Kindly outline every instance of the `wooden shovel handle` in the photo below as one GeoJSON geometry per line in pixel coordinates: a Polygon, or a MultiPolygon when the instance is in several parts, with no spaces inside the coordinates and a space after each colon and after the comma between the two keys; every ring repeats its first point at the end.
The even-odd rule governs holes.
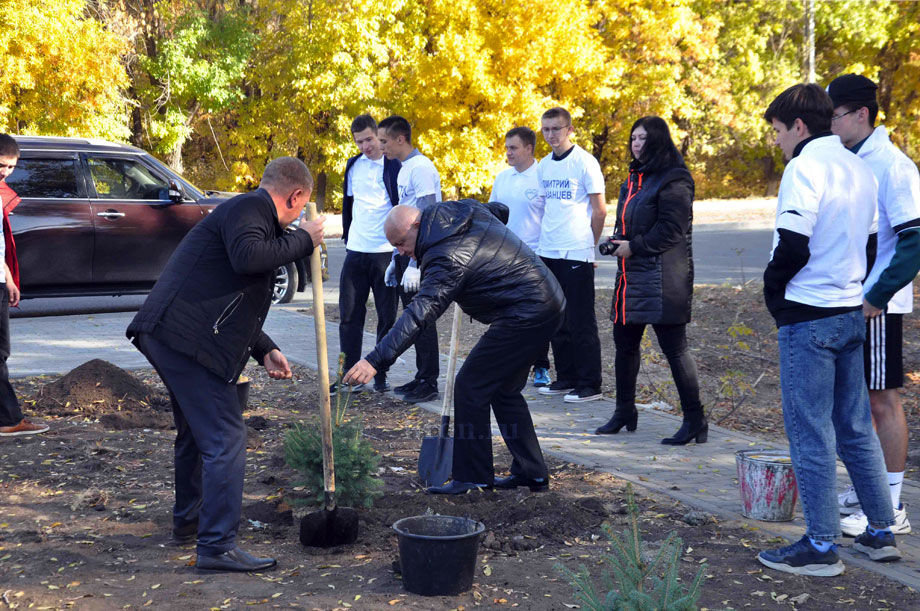
{"type": "Polygon", "coordinates": [[[442,408],[442,417],[450,415],[454,399],[454,387],[459,338],[463,313],[459,305],[455,303],[451,335],[448,366],[446,380],[446,385],[442,408]]]}
{"type": "MultiPolygon", "coordinates": [[[[335,509],[335,484],[332,427],[331,404],[327,345],[322,278],[321,247],[315,247],[310,257],[311,278],[313,301],[319,384],[321,430],[322,434],[325,500],[326,510],[335,509]]],[[[307,216],[311,221],[318,216],[315,202],[307,202],[307,216]]]]}

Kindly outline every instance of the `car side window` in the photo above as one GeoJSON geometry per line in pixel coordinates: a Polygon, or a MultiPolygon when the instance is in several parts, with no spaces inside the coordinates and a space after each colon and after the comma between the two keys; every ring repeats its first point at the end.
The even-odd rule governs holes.
{"type": "Polygon", "coordinates": [[[76,160],[63,158],[20,158],[15,170],[6,180],[7,184],[22,198],[80,198],[76,172],[76,160]]]}
{"type": "Polygon", "coordinates": [[[169,186],[167,182],[154,174],[145,166],[136,160],[101,157],[89,157],[88,162],[91,176],[98,198],[106,199],[153,200],[169,200],[169,186]]]}

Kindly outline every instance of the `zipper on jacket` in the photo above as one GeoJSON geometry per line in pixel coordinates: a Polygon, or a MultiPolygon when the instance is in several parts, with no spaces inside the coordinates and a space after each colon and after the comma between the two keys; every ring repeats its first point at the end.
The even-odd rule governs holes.
{"type": "MultiPolygon", "coordinates": [[[[625,297],[627,281],[626,276],[626,260],[622,258],[620,262],[622,271],[621,278],[621,286],[618,286],[615,294],[614,307],[614,323],[618,323],[619,314],[618,301],[620,301],[620,295],[622,295],[622,320],[621,324],[625,324],[625,297]]],[[[631,173],[628,180],[628,190],[627,197],[624,203],[620,221],[622,232],[622,238],[627,238],[626,229],[625,216],[627,207],[633,197],[641,190],[643,174],[638,173],[638,184],[635,192],[632,191],[634,184],[632,179],[634,175],[631,173]]]]}
{"type": "Polygon", "coordinates": [[[213,331],[215,335],[219,334],[220,330],[219,328],[233,313],[243,298],[243,293],[241,292],[226,306],[213,325],[213,331]]]}

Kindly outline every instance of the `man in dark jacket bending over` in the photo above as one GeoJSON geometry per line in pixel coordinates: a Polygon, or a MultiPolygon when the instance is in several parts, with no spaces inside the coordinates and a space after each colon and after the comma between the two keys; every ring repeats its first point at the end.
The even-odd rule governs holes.
{"type": "Polygon", "coordinates": [[[224,201],[190,231],[177,248],[142,307],[126,332],[155,368],[169,391],[177,430],[175,446],[175,481],[176,499],[173,512],[173,539],[177,544],[197,541],[197,568],[199,572],[263,570],[275,566],[275,559],[254,557],[235,545],[241,510],[247,434],[234,384],[251,356],[265,367],[272,379],[291,378],[291,370],[283,354],[261,328],[271,302],[273,282],[276,268],[309,255],[322,238],[324,218],[301,223],[296,231],[283,230],[297,218],[311,195],[313,180],[306,166],[296,158],[284,157],[272,161],[265,169],[259,190],[224,201]]]}
{"type": "Polygon", "coordinates": [[[417,259],[421,273],[420,288],[413,301],[375,349],[350,370],[344,380],[348,383],[367,383],[380,369],[388,367],[412,344],[425,325],[432,324],[454,300],[471,317],[490,326],[465,361],[456,378],[455,403],[455,432],[452,481],[427,491],[438,494],[461,494],[475,489],[527,487],[535,491],[548,489],[548,474],[526,402],[521,393],[535,358],[562,323],[565,301],[560,285],[538,256],[507,229],[497,215],[507,219],[507,206],[492,203],[485,206],[472,200],[442,203],[421,211],[413,207],[398,205],[389,213],[385,226],[387,238],[400,253],[417,259]],[[512,458],[511,476],[494,480],[489,409],[490,405],[512,458]]]}

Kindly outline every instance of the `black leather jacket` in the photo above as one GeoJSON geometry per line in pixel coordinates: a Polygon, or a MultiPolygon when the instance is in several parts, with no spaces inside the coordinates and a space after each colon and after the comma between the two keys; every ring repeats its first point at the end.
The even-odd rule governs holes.
{"type": "Polygon", "coordinates": [[[541,259],[503,224],[507,220],[508,210],[503,204],[493,203],[485,205],[473,200],[445,201],[422,211],[415,251],[421,273],[419,291],[393,327],[366,358],[377,370],[390,365],[411,346],[424,326],[433,323],[455,300],[466,314],[483,323],[525,329],[551,319],[563,311],[565,301],[561,287],[541,259]]]}
{"type": "Polygon", "coordinates": [[[309,255],[313,249],[310,235],[301,229],[285,232],[280,225],[274,205],[267,191],[260,189],[253,192],[237,196],[221,204],[187,234],[172,255],[151,292],[127,329],[127,336],[133,339],[138,333],[148,333],[170,348],[188,356],[229,383],[237,380],[251,354],[259,362],[276,346],[261,329],[270,305],[275,271],[280,266],[309,255]]]}

